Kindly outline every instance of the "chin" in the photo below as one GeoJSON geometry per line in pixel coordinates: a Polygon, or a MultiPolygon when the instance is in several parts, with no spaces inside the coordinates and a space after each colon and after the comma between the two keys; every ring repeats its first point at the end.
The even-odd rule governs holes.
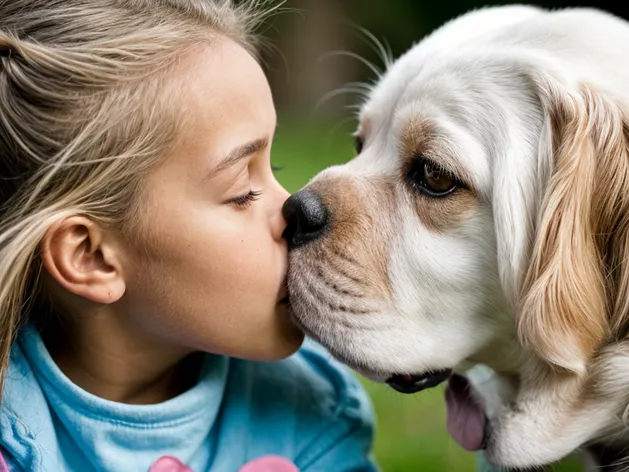
{"type": "MultiPolygon", "coordinates": [[[[252,357],[253,360],[264,361],[275,361],[282,360],[296,353],[301,347],[305,339],[305,335],[290,318],[287,305],[280,308],[280,322],[271,331],[266,342],[260,351],[252,357]]],[[[255,342],[260,341],[257,336],[255,342]]]]}
{"type": "Polygon", "coordinates": [[[305,338],[304,333],[296,329],[290,334],[290,338],[282,338],[282,342],[281,346],[276,346],[273,353],[272,358],[267,360],[281,360],[291,356],[297,352],[302,346],[304,342],[305,338]]]}

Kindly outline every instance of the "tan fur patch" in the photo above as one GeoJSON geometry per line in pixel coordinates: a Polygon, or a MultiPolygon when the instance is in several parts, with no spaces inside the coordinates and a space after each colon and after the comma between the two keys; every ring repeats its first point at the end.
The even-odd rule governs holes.
{"type": "Polygon", "coordinates": [[[415,193],[411,196],[414,200],[413,206],[420,221],[430,230],[437,233],[444,233],[460,224],[473,210],[478,208],[478,200],[471,184],[471,179],[466,170],[455,157],[455,152],[444,135],[438,131],[432,122],[428,120],[411,120],[404,129],[400,139],[400,155],[403,160],[402,173],[406,173],[418,158],[424,157],[437,164],[453,174],[456,178],[465,183],[466,187],[455,190],[452,194],[442,197],[432,197],[415,193]]]}
{"type": "MultiPolygon", "coordinates": [[[[350,290],[361,297],[385,300],[391,299],[391,288],[388,271],[392,223],[387,216],[393,214],[395,189],[392,183],[383,181],[377,182],[360,182],[360,186],[349,177],[335,177],[315,181],[308,188],[318,194],[330,213],[331,221],[329,232],[318,241],[314,248],[332,271],[353,282],[350,290]]],[[[336,290],[344,290],[338,286],[336,290]]]]}
{"type": "Polygon", "coordinates": [[[440,131],[430,119],[413,119],[408,122],[401,133],[399,147],[399,154],[406,161],[419,156],[424,156],[435,162],[454,174],[471,189],[472,193],[476,193],[472,183],[472,179],[467,170],[457,158],[457,152],[452,145],[451,140],[440,131]]]}
{"type": "Polygon", "coordinates": [[[478,208],[478,201],[468,190],[457,190],[447,197],[439,198],[433,198],[421,195],[411,197],[415,199],[413,207],[419,219],[423,225],[431,231],[442,234],[457,227],[460,224],[471,214],[473,210],[478,208]]]}

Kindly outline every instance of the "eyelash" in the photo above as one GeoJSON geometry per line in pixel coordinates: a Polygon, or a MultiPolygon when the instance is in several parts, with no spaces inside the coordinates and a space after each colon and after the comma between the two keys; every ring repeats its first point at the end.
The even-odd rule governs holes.
{"type": "Polygon", "coordinates": [[[228,203],[235,206],[239,208],[245,208],[249,207],[252,203],[258,199],[262,193],[261,191],[251,191],[244,195],[235,198],[229,201],[228,203]]]}

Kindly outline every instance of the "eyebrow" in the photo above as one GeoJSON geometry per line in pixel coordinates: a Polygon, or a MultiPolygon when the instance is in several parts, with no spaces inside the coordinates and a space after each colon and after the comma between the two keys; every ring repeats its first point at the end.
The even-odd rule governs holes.
{"type": "Polygon", "coordinates": [[[207,174],[206,179],[211,178],[234,165],[240,161],[253,155],[259,152],[267,147],[269,143],[269,139],[267,137],[258,139],[237,147],[232,150],[207,174]]]}
{"type": "Polygon", "coordinates": [[[473,180],[469,173],[456,159],[457,149],[452,146],[446,134],[431,122],[427,120],[410,120],[406,125],[401,134],[400,151],[405,160],[409,160],[419,155],[423,155],[453,174],[467,185],[474,191],[473,180]]]}

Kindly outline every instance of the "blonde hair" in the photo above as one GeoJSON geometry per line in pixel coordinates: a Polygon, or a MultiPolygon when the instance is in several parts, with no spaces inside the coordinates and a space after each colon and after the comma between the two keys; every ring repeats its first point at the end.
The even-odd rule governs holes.
{"type": "Polygon", "coordinates": [[[0,393],[9,360],[11,346],[19,327],[40,287],[39,275],[42,269],[37,249],[48,227],[68,214],[82,214],[105,224],[125,226],[133,216],[137,199],[143,176],[158,162],[172,140],[179,120],[172,93],[168,94],[168,73],[194,45],[210,41],[216,35],[226,35],[254,53],[256,49],[255,29],[272,10],[266,0],[250,0],[237,5],[231,0],[0,0],[0,393]]]}

